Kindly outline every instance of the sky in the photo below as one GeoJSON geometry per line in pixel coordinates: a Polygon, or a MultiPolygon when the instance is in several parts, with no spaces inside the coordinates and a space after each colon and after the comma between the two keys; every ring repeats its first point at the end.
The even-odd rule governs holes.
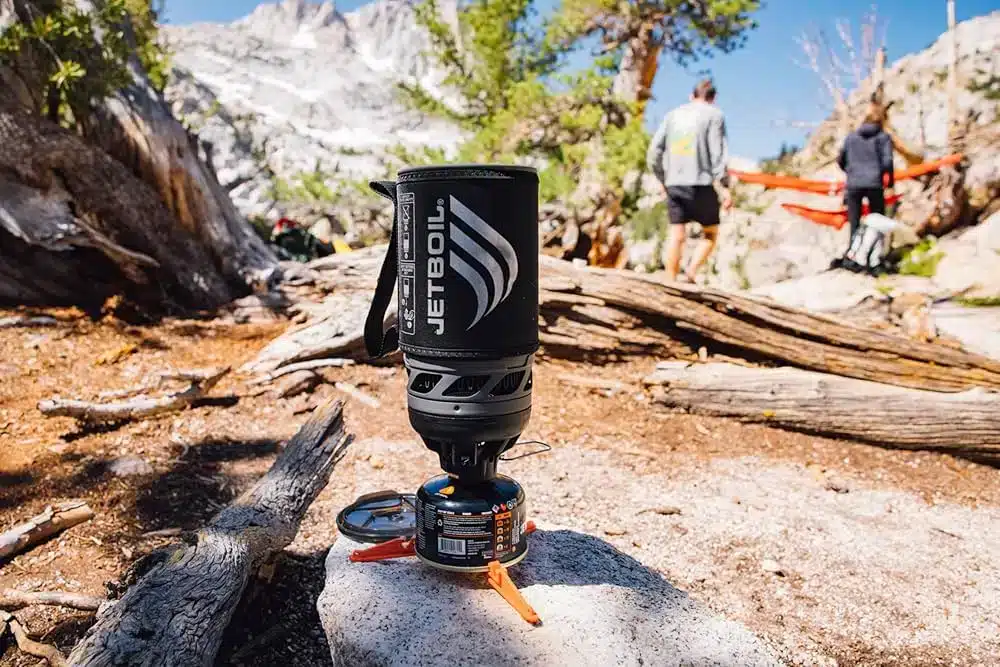
{"type": "MultiPolygon", "coordinates": [[[[801,53],[793,38],[813,25],[832,33],[836,19],[850,19],[856,26],[873,5],[872,0],[764,0],[764,7],[756,14],[760,27],[751,33],[745,48],[730,54],[719,55],[682,68],[663,58],[653,89],[654,96],[647,110],[647,122],[652,128],[667,110],[685,101],[694,85],[707,71],[714,80],[719,91],[718,104],[726,112],[731,154],[760,160],[777,153],[782,143],[801,144],[807,131],[788,126],[788,121],[813,122],[823,119],[830,105],[822,96],[819,82],[815,75],[795,64],[801,53]]],[[[946,4],[944,0],[882,0],[875,5],[886,26],[886,46],[889,64],[903,56],[927,48],[946,28],[946,4]]],[[[206,21],[230,21],[250,13],[259,2],[252,0],[166,0],[165,21],[178,24],[206,21]]],[[[956,0],[958,21],[1000,10],[1000,0],[956,0]]],[[[364,0],[341,0],[335,4],[342,13],[364,4],[364,0]]],[[[553,6],[557,0],[540,0],[540,10],[553,6]]]]}

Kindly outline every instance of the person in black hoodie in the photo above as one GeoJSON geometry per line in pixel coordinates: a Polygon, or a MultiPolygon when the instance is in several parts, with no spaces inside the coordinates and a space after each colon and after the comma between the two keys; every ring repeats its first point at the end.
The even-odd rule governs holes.
{"type": "Polygon", "coordinates": [[[862,126],[846,138],[838,158],[838,164],[846,174],[845,202],[847,207],[852,240],[860,225],[864,199],[868,201],[872,213],[885,214],[887,197],[891,197],[894,186],[893,148],[891,138],[883,129],[884,113],[879,105],[873,102],[862,126]]]}

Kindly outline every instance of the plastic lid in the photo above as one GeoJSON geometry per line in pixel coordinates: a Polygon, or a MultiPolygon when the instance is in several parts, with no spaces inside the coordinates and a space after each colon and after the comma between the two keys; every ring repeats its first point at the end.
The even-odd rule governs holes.
{"type": "Polygon", "coordinates": [[[361,496],[337,515],[337,525],[340,532],[352,540],[371,543],[378,543],[401,537],[409,537],[415,534],[416,518],[416,498],[414,494],[404,494],[394,491],[382,491],[361,496]]]}

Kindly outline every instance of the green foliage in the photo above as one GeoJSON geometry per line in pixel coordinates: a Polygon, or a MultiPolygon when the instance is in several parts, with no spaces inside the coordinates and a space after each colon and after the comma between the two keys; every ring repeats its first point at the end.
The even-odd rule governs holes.
{"type": "Polygon", "coordinates": [[[1000,307],[1000,296],[987,296],[985,297],[961,297],[955,300],[960,304],[969,307],[1000,307]]]}
{"type": "Polygon", "coordinates": [[[732,260],[730,267],[736,275],[740,282],[740,290],[749,290],[752,286],[746,269],[747,255],[740,255],[732,260]]]}
{"type": "Polygon", "coordinates": [[[668,212],[665,203],[660,202],[650,208],[637,210],[628,220],[627,226],[630,231],[630,236],[633,240],[640,241],[648,240],[662,236],[667,225],[668,212]]]}
{"type": "Polygon", "coordinates": [[[531,0],[474,0],[459,7],[457,31],[442,17],[436,0],[425,0],[415,7],[417,21],[428,33],[432,46],[429,54],[446,74],[442,86],[458,94],[461,101],[457,107],[445,104],[420,86],[401,84],[400,89],[410,105],[424,112],[448,118],[459,123],[464,128],[473,132],[494,126],[498,115],[506,111],[526,93],[530,94],[538,79],[552,73],[557,61],[556,54],[545,45],[543,32],[531,23],[534,15],[531,0]]]}
{"type": "Polygon", "coordinates": [[[416,8],[417,21],[429,33],[432,45],[428,55],[445,74],[442,86],[451,101],[443,102],[438,94],[410,83],[400,87],[404,101],[417,110],[457,122],[467,133],[467,139],[451,157],[440,151],[395,150],[395,157],[409,164],[456,162],[527,162],[539,166],[541,200],[565,199],[577,189],[581,180],[596,175],[622,200],[624,212],[633,212],[636,197],[624,191],[625,176],[643,171],[649,138],[642,121],[642,105],[615,98],[610,91],[626,45],[638,28],[650,22],[656,25],[649,44],[682,61],[740,46],[745,32],[756,25],[749,15],[759,7],[759,0],[712,0],[696,3],[668,0],[652,3],[617,3],[610,0],[562,0],[551,17],[537,21],[533,0],[468,0],[460,5],[455,26],[441,16],[437,0],[425,0],[416,8]],[[606,44],[602,53],[577,72],[565,69],[566,57],[598,32],[606,44]]]}
{"type": "Polygon", "coordinates": [[[665,53],[683,65],[718,52],[728,53],[743,46],[749,31],[757,27],[757,21],[751,16],[762,6],[760,0],[704,0],[697,2],[686,0],[654,0],[650,2],[618,2],[614,0],[561,0],[560,6],[548,29],[549,41],[559,45],[575,44],[582,38],[597,35],[612,53],[620,57],[630,37],[639,33],[640,29],[651,29],[654,43],[662,45],[665,53]]]}
{"type": "Polygon", "coordinates": [[[800,170],[795,166],[794,161],[796,156],[801,149],[796,146],[787,144],[783,142],[778,155],[772,158],[766,159],[761,162],[761,172],[768,174],[782,174],[794,176],[798,176],[800,170]]]}
{"type": "Polygon", "coordinates": [[[903,275],[910,275],[924,277],[933,277],[936,273],[938,265],[944,257],[944,253],[937,249],[936,240],[932,237],[927,237],[911,248],[904,252],[899,267],[898,272],[903,275]]]}
{"type": "Polygon", "coordinates": [[[318,206],[337,205],[342,203],[347,199],[373,199],[377,198],[368,185],[367,180],[344,179],[335,173],[324,170],[321,164],[318,160],[312,170],[300,172],[286,179],[279,176],[273,176],[270,195],[277,202],[318,206]]]}
{"type": "Polygon", "coordinates": [[[162,92],[168,83],[171,66],[171,55],[159,38],[158,21],[162,11],[163,0],[154,5],[152,0],[125,0],[126,9],[130,19],[136,44],[136,55],[146,72],[151,84],[157,91],[162,92]]]}
{"type": "Polygon", "coordinates": [[[891,283],[886,280],[884,276],[880,276],[876,279],[875,290],[883,296],[890,296],[893,292],[895,288],[891,283]]]}
{"type": "Polygon", "coordinates": [[[993,101],[1000,101],[1000,75],[984,72],[980,69],[978,73],[980,78],[970,80],[966,87],[969,92],[982,95],[985,99],[993,101]]]}
{"type": "Polygon", "coordinates": [[[156,13],[148,0],[107,0],[88,12],[78,8],[71,2],[49,2],[31,22],[13,22],[0,36],[0,63],[18,74],[27,82],[36,82],[37,67],[41,68],[39,97],[47,101],[43,111],[49,118],[71,125],[88,117],[93,102],[132,82],[127,62],[132,50],[125,27],[131,21],[137,56],[149,73],[151,82],[162,89],[169,66],[167,53],[157,43],[156,13]],[[23,58],[26,52],[36,57],[26,65],[23,58]]]}

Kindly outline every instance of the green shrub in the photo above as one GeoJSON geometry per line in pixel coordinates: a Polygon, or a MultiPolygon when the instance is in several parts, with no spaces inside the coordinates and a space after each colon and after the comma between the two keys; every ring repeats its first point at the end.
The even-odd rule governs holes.
{"type": "Polygon", "coordinates": [[[123,26],[131,24],[137,55],[146,70],[153,85],[160,91],[166,85],[169,68],[169,54],[158,41],[157,14],[149,0],[107,0],[90,11],[79,9],[70,2],[34,3],[35,15],[31,22],[13,22],[0,35],[0,65],[7,67],[28,84],[40,86],[41,90],[32,91],[45,101],[41,112],[53,121],[72,127],[84,122],[90,115],[95,100],[99,100],[133,82],[127,65],[132,49],[123,26]]]}
{"type": "Polygon", "coordinates": [[[661,202],[652,207],[636,211],[628,220],[627,225],[632,239],[638,241],[646,241],[664,235],[667,224],[667,211],[665,203],[661,202]]]}
{"type": "Polygon", "coordinates": [[[903,252],[898,272],[903,275],[908,275],[924,277],[933,277],[940,262],[944,257],[944,253],[937,249],[936,241],[932,236],[922,240],[915,246],[903,252]]]}

